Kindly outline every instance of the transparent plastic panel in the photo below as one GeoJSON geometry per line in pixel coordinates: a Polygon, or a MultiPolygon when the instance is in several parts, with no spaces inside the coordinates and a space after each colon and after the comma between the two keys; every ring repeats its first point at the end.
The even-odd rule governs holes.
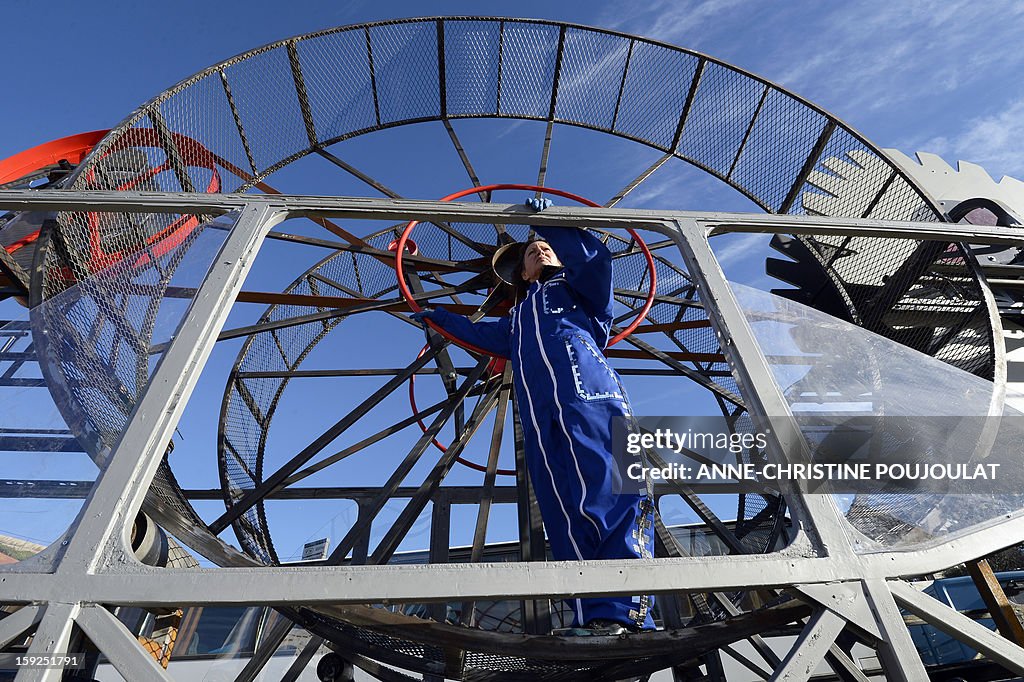
{"type": "Polygon", "coordinates": [[[733,290],[771,367],[773,376],[811,446],[813,459],[825,454],[825,449],[844,442],[852,461],[865,453],[838,437],[859,434],[872,464],[889,467],[871,470],[883,478],[861,490],[835,496],[855,534],[854,542],[861,552],[883,548],[914,549],[922,544],[969,532],[973,527],[1020,512],[1024,504],[1024,477],[1019,464],[1024,446],[1024,415],[1010,404],[1019,404],[1020,395],[1003,395],[995,384],[869,331],[790,300],[734,283],[733,290]]]}
{"type": "MultiPolygon", "coordinates": [[[[176,334],[209,267],[236,216],[232,215],[199,222],[184,240],[173,236],[127,258],[86,278],[67,282],[68,288],[0,328],[0,452],[3,482],[0,520],[0,564],[29,558],[61,537],[78,514],[100,470],[105,467],[153,373],[176,334]]],[[[11,300],[0,304],[17,308],[11,300]]]]}

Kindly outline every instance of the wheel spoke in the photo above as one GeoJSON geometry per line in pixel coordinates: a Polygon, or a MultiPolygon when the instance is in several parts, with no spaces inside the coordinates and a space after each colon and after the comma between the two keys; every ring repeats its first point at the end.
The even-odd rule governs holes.
{"type": "MultiPolygon", "coordinates": [[[[404,368],[368,368],[364,369],[335,369],[301,370],[261,371],[240,371],[234,375],[239,379],[265,379],[284,378],[288,379],[301,378],[321,378],[355,376],[361,377],[370,376],[393,376],[405,371],[404,368]]],[[[440,374],[441,370],[434,368],[424,368],[417,371],[414,375],[433,375],[440,374]]],[[[455,367],[455,373],[465,376],[473,368],[463,367],[455,367]]]]}
{"type": "MultiPolygon", "coordinates": [[[[218,340],[224,340],[321,321],[372,311],[399,312],[410,312],[409,303],[403,298],[396,298],[380,300],[372,299],[273,293],[267,292],[241,292],[236,300],[242,302],[283,305],[331,307],[329,310],[254,324],[223,331],[218,335],[218,340]]],[[[447,289],[433,290],[412,297],[414,301],[421,302],[428,302],[436,298],[450,295],[464,291],[475,291],[480,287],[470,281],[461,285],[447,289]]],[[[446,306],[454,312],[462,313],[478,311],[475,306],[456,304],[446,306]]],[[[150,353],[162,351],[167,344],[159,344],[150,348],[150,353]]]]}
{"type": "Polygon", "coordinates": [[[682,330],[702,328],[709,328],[711,325],[709,320],[703,319],[704,320],[680,321],[671,323],[655,324],[643,324],[634,329],[632,334],[661,333],[669,333],[682,330]]]}
{"type": "MultiPolygon", "coordinates": [[[[473,166],[462,144],[450,122],[448,119],[443,119],[443,123],[451,141],[457,152],[471,182],[474,187],[479,187],[481,183],[473,166]]],[[[484,192],[485,196],[481,198],[485,201],[490,201],[490,192],[484,192]]]]}
{"type": "Polygon", "coordinates": [[[604,204],[605,207],[613,207],[645,181],[668,160],[674,155],[670,152],[665,154],[656,161],[604,204]]]}
{"type": "MultiPolygon", "coordinates": [[[[479,187],[481,183],[471,162],[462,144],[449,120],[445,118],[443,123],[453,144],[474,187],[479,187]]],[[[505,224],[493,223],[499,242],[506,243],[513,239],[508,235],[505,224]]],[[[492,192],[486,191],[481,198],[482,202],[490,203],[492,199],[492,192]]]]}
{"type": "MultiPolygon", "coordinates": [[[[745,405],[743,399],[727,390],[696,370],[687,367],[674,357],[674,353],[663,352],[644,342],[627,335],[623,340],[641,351],[648,356],[665,364],[732,403],[741,406],[745,405]]],[[[607,353],[611,358],[616,353],[615,349],[610,349],[607,353]]],[[[617,331],[617,328],[613,327],[613,331],[617,331]]],[[[630,355],[626,357],[638,357],[630,355]]]]}
{"type": "Polygon", "coordinates": [[[315,150],[317,154],[360,180],[373,188],[382,194],[392,199],[400,199],[405,198],[389,187],[328,151],[324,149],[319,148],[315,150]]]}
{"type": "MultiPolygon", "coordinates": [[[[512,383],[512,363],[508,363],[503,373],[491,439],[486,471],[478,510],[473,542],[470,555],[470,563],[477,563],[481,561],[486,540],[486,531],[491,507],[493,502],[499,455],[503,437],[507,408],[511,399],[512,383]]],[[[464,602],[462,609],[462,623],[474,626],[475,602],[464,602]]]]}
{"type": "MultiPolygon", "coordinates": [[[[738,554],[747,553],[746,549],[732,531],[710,509],[693,489],[674,479],[665,480],[684,500],[698,516],[723,542],[729,548],[731,553],[738,554]]],[[[651,450],[646,450],[645,455],[656,467],[663,468],[667,466],[663,459],[655,452],[651,450]]]]}
{"type": "Polygon", "coordinates": [[[405,382],[414,373],[434,358],[434,351],[428,351],[408,365],[405,371],[390,380],[338,421],[331,427],[255,488],[247,493],[209,526],[213,534],[219,534],[232,522],[265,498],[268,494],[284,486],[285,479],[295,472],[343,432],[354,424],[405,382]]]}
{"type": "Polygon", "coordinates": [[[447,449],[381,541],[371,557],[371,563],[378,564],[386,563],[392,556],[440,485],[442,481],[454,465],[457,458],[482,424],[486,415],[494,406],[499,392],[497,387],[480,398],[474,410],[459,436],[447,449]]]}
{"type": "MultiPolygon", "coordinates": [[[[402,481],[454,412],[457,404],[463,400],[476,382],[483,374],[490,359],[483,358],[461,385],[459,390],[448,402],[445,407],[423,433],[401,464],[397,468],[374,501],[365,507],[369,517],[365,522],[354,525],[332,552],[327,561],[328,564],[337,564],[341,562],[359,539],[368,535],[373,520],[387,501],[391,499],[402,481]]],[[[433,359],[433,353],[429,351],[413,364],[418,364],[425,358],[433,359]]]]}
{"type": "MultiPolygon", "coordinates": [[[[393,268],[395,258],[394,253],[364,244],[351,244],[310,237],[277,231],[271,231],[267,238],[334,250],[368,255],[382,261],[393,268]]],[[[467,261],[461,261],[454,265],[449,261],[408,254],[403,257],[407,263],[416,266],[417,270],[428,271],[457,272],[484,272],[483,259],[475,259],[467,261]]]]}
{"type": "MultiPolygon", "coordinates": [[[[655,303],[667,303],[675,305],[696,308],[703,308],[703,304],[697,301],[666,295],[657,295],[653,298],[655,303]]],[[[648,293],[639,290],[620,288],[615,288],[613,292],[615,296],[619,296],[634,299],[646,300],[648,293]]]]}
{"type": "Polygon", "coordinates": [[[441,411],[449,400],[445,399],[431,406],[418,411],[414,414],[395,423],[334,454],[327,457],[291,475],[283,482],[283,486],[290,486],[326,468],[331,465],[363,450],[373,444],[416,423],[421,419],[441,411]]]}
{"type": "MultiPolygon", "coordinates": [[[[431,349],[436,349],[436,365],[441,371],[442,382],[447,393],[451,395],[456,389],[456,375],[454,369],[454,364],[447,349],[442,350],[443,337],[428,325],[426,331],[428,343],[431,349]]],[[[418,273],[414,270],[410,270],[406,276],[410,290],[416,295],[424,295],[424,289],[418,273]]],[[[456,432],[460,432],[463,425],[464,411],[461,402],[457,407],[455,413],[455,426],[456,432]]]]}
{"type": "MultiPolygon", "coordinates": [[[[539,165],[536,185],[539,187],[544,187],[545,183],[553,129],[553,117],[547,124],[540,162],[539,165]]],[[[535,196],[540,196],[542,192],[538,191],[535,196]]]]}
{"type": "MultiPolygon", "coordinates": [[[[723,354],[707,353],[702,353],[687,351],[660,351],[645,344],[641,350],[632,350],[616,348],[607,349],[604,354],[609,358],[632,359],[648,359],[652,356],[658,359],[667,358],[679,362],[691,362],[695,363],[708,361],[721,363],[727,361],[723,354]]],[[[641,341],[633,344],[640,347],[641,341]]]]}
{"type": "MultiPolygon", "coordinates": [[[[400,199],[405,198],[385,185],[329,152],[319,148],[315,151],[321,156],[361,180],[386,196],[393,199],[400,199]]],[[[454,230],[448,223],[429,221],[433,225],[444,231],[460,242],[482,255],[489,255],[480,245],[454,230]]]]}

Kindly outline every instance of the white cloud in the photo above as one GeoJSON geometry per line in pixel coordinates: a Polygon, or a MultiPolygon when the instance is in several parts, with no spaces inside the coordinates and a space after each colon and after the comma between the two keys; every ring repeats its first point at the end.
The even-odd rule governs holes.
{"type": "MultiPolygon", "coordinates": [[[[764,246],[769,239],[764,233],[748,233],[730,237],[728,243],[721,247],[713,249],[717,259],[725,267],[743,262],[749,259],[759,262],[763,262],[765,255],[764,246]]],[[[717,239],[711,242],[714,247],[718,239],[717,239]]]]}
{"type": "Polygon", "coordinates": [[[995,113],[973,119],[967,122],[959,133],[951,136],[938,136],[916,144],[912,151],[927,151],[941,156],[952,165],[959,160],[969,161],[980,165],[996,177],[1005,174],[1024,179],[1024,96],[1013,101],[995,113]]]}
{"type": "Polygon", "coordinates": [[[985,76],[988,69],[1012,72],[1024,63],[1019,52],[1005,48],[1016,41],[1024,5],[1013,2],[976,3],[969,0],[918,0],[899,2],[876,0],[869,2],[834,4],[832,11],[818,17],[794,17],[794,26],[799,25],[801,36],[786,48],[776,50],[775,62],[791,65],[772,76],[785,86],[829,104],[841,103],[845,109],[880,110],[911,102],[924,93],[953,92],[965,83],[985,76]]]}
{"type": "Polygon", "coordinates": [[[609,27],[647,37],[679,44],[685,47],[694,46],[694,40],[711,27],[720,26],[723,18],[734,16],[733,10],[749,4],[743,0],[703,0],[689,1],[669,0],[655,0],[647,3],[634,3],[626,11],[617,6],[614,14],[606,12],[601,24],[609,27]],[[690,39],[685,42],[679,43],[680,39],[690,39]]]}
{"type": "Polygon", "coordinates": [[[779,3],[733,0],[656,0],[605,12],[600,23],[624,31],[707,52],[774,81],[848,117],[853,112],[879,112],[910,103],[922,95],[949,92],[996,72],[1011,77],[1024,65],[1024,53],[1006,47],[1018,42],[1024,3],[1008,0],[994,0],[982,3],[971,0],[862,0],[851,3],[796,2],[779,3]]]}

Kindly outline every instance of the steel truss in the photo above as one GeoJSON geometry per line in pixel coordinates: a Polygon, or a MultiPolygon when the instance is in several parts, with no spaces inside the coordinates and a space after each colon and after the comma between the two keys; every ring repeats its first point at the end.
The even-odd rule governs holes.
{"type": "MultiPolygon", "coordinates": [[[[773,679],[802,680],[826,657],[841,667],[853,665],[832,645],[843,628],[852,627],[876,644],[889,680],[924,680],[928,678],[897,607],[903,607],[965,642],[1014,672],[1024,675],[1024,650],[909,586],[904,577],[938,571],[1024,540],[1024,515],[1019,510],[910,551],[854,552],[849,528],[828,496],[793,493],[788,497],[798,538],[783,551],[774,554],[617,561],[248,568],[179,570],[154,568],[135,561],[128,540],[131,522],[139,511],[171,435],[263,241],[274,226],[289,217],[451,221],[652,230],[674,241],[692,274],[730,367],[746,390],[747,405],[755,420],[774,417],[769,452],[776,462],[802,461],[809,449],[709,245],[708,238],[726,231],[875,237],[984,244],[1017,244],[1020,237],[999,229],[962,225],[826,218],[561,207],[535,215],[515,206],[364,198],[122,192],[0,191],[0,209],[212,214],[239,213],[176,335],[170,343],[76,520],[62,539],[34,558],[0,568],[0,602],[27,606],[0,622],[0,647],[36,628],[29,655],[65,651],[77,625],[127,679],[171,679],[137,644],[133,635],[107,611],[107,605],[153,606],[262,604],[280,606],[321,606],[343,610],[345,604],[606,595],[622,591],[622,574],[629,574],[630,589],[643,593],[716,592],[732,589],[777,588],[792,591],[812,609],[801,636],[773,673],[773,679]]],[[[60,680],[62,670],[24,669],[17,680],[60,680]]]]}

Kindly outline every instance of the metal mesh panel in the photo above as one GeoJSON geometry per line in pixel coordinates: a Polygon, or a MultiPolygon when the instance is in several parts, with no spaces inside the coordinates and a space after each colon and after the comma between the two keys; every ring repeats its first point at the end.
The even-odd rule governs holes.
{"type": "MultiPolygon", "coordinates": [[[[190,269],[205,271],[216,250],[200,248],[190,253],[204,233],[204,224],[193,229],[183,243],[161,254],[151,249],[144,255],[127,256],[99,273],[91,274],[87,264],[69,256],[62,261],[69,266],[59,270],[66,277],[81,274],[71,287],[32,310],[32,323],[44,373],[62,413],[94,459],[102,464],[109,449],[117,443],[160,355],[151,345],[172,335],[188,306],[173,304],[176,299],[163,299],[164,291],[177,267],[190,255],[190,269]]],[[[61,213],[57,221],[67,229],[81,229],[74,223],[99,224],[94,215],[82,213],[61,213]]],[[[68,250],[55,247],[47,252],[55,256],[68,250]]],[[[112,222],[125,216],[113,213],[112,222]]],[[[52,237],[60,244],[59,234],[52,237]]]]}
{"type": "MultiPolygon", "coordinates": [[[[270,473],[263,466],[275,466],[277,462],[267,462],[265,448],[267,435],[279,401],[288,383],[284,378],[236,378],[231,381],[224,408],[219,456],[222,481],[226,489],[242,493],[252,489],[270,473]]],[[[302,276],[285,291],[296,294],[315,294],[345,296],[377,297],[394,287],[394,269],[367,254],[337,253],[311,270],[321,278],[302,276]]],[[[337,327],[345,318],[338,317],[254,334],[246,344],[238,368],[239,372],[260,371],[283,371],[297,368],[305,357],[327,333],[337,327]]],[[[246,551],[269,564],[278,560],[266,518],[263,502],[242,515],[234,525],[235,532],[246,551]]],[[[268,309],[261,321],[279,321],[319,311],[315,307],[280,304],[268,309]]],[[[395,236],[390,228],[366,240],[373,246],[383,250],[395,236]]],[[[296,451],[307,443],[296,443],[296,451]]]]}
{"type": "Polygon", "coordinates": [[[350,30],[321,36],[297,42],[296,48],[304,76],[307,95],[318,138],[321,142],[337,139],[349,133],[374,126],[376,119],[365,32],[358,30],[350,30]]]}
{"type": "MultiPolygon", "coordinates": [[[[441,648],[431,645],[424,645],[402,636],[400,632],[388,634],[363,627],[354,626],[343,621],[327,619],[321,614],[303,610],[295,616],[314,632],[336,641],[341,640],[348,647],[371,657],[389,661],[415,671],[426,673],[440,673],[445,667],[446,655],[441,648]]],[[[620,661],[613,659],[575,660],[547,660],[512,654],[489,653],[466,650],[459,679],[471,681],[500,680],[577,680],[582,675],[609,675],[620,669],[620,661]]],[[[665,665],[663,661],[659,666],[658,659],[639,658],[634,662],[637,671],[647,673],[665,665]]]]}
{"type": "Polygon", "coordinates": [[[281,45],[226,67],[225,72],[241,122],[258,170],[263,171],[284,159],[310,146],[300,108],[286,48],[281,45]]]}
{"type": "Polygon", "coordinates": [[[929,222],[937,222],[937,218],[918,193],[902,176],[895,176],[866,217],[877,219],[922,221],[929,222]]]}
{"type": "Polygon", "coordinates": [[[826,124],[826,117],[781,91],[770,90],[731,176],[731,180],[759,198],[761,202],[776,210],[780,208],[802,169],[826,124]]]}
{"type": "Polygon", "coordinates": [[[830,138],[818,163],[801,189],[801,212],[794,209],[793,213],[804,213],[808,215],[861,217],[869,210],[872,201],[881,189],[893,171],[883,158],[870,151],[848,131],[837,129],[830,138]]]}
{"type": "Polygon", "coordinates": [[[546,118],[549,114],[559,29],[553,26],[527,23],[506,23],[504,28],[499,101],[499,113],[503,115],[546,118]]]}
{"type": "Polygon", "coordinates": [[[723,176],[727,175],[739,149],[765,88],[764,84],[718,64],[708,64],[705,68],[685,123],[685,128],[678,147],[678,153],[697,164],[714,171],[723,176]]]}
{"type": "Polygon", "coordinates": [[[178,142],[179,151],[186,165],[195,191],[233,191],[245,181],[236,174],[221,177],[226,187],[211,187],[209,175],[211,159],[206,156],[205,151],[247,174],[252,170],[219,72],[212,72],[161,103],[160,108],[169,130],[182,136],[178,142]]]}
{"type": "MultiPolygon", "coordinates": [[[[835,285],[845,294],[851,308],[851,319],[875,332],[970,372],[991,377],[992,337],[981,290],[971,272],[959,247],[937,242],[860,237],[846,238],[817,236],[803,239],[813,248],[819,262],[833,274],[835,285]]],[[[908,206],[909,201],[897,205],[908,206]]]]}
{"type": "Polygon", "coordinates": [[[670,150],[689,87],[694,75],[698,59],[691,55],[661,46],[635,40],[616,120],[615,131],[647,141],[665,151],[670,150]]]}
{"type": "Polygon", "coordinates": [[[410,656],[420,660],[422,665],[443,664],[444,660],[444,653],[436,647],[422,644],[417,642],[354,626],[339,620],[327,619],[320,614],[307,611],[301,613],[314,623],[320,624],[370,646],[386,652],[394,652],[404,656],[410,656]]]}
{"type": "Polygon", "coordinates": [[[613,265],[614,287],[622,288],[644,292],[648,291],[650,287],[650,278],[647,268],[646,260],[642,252],[638,250],[630,252],[630,243],[614,239],[609,239],[607,245],[613,254],[613,265]]]}
{"type": "Polygon", "coordinates": [[[567,29],[565,35],[562,60],[558,83],[558,94],[555,112],[556,118],[604,129],[611,129],[624,72],[630,41],[621,37],[590,31],[567,29]]]}
{"type": "Polygon", "coordinates": [[[397,121],[440,116],[438,65],[437,26],[435,22],[416,22],[372,27],[370,32],[373,55],[373,66],[379,102],[381,123],[389,123],[397,121]]]}
{"type": "Polygon", "coordinates": [[[468,115],[496,114],[497,110],[500,40],[500,28],[496,22],[470,21],[447,21],[444,25],[444,52],[447,112],[449,116],[468,115]]]}

